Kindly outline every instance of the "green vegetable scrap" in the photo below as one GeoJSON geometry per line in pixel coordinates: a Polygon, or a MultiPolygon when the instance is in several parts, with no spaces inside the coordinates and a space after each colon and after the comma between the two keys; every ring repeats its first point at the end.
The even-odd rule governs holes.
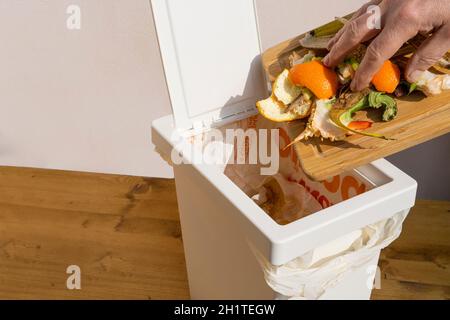
{"type": "Polygon", "coordinates": [[[391,121],[397,114],[397,103],[392,97],[380,92],[370,91],[370,93],[362,98],[353,106],[347,109],[333,108],[330,112],[330,118],[336,125],[344,129],[357,134],[367,136],[388,140],[393,140],[378,133],[368,133],[355,130],[349,128],[348,125],[353,121],[353,117],[357,112],[370,107],[377,109],[384,107],[384,111],[382,117],[383,121],[391,121]]]}
{"type": "Polygon", "coordinates": [[[339,20],[335,20],[333,21],[313,30],[312,34],[316,37],[322,37],[334,35],[345,25],[340,21],[339,20]]]}
{"type": "Polygon", "coordinates": [[[390,121],[394,119],[396,117],[397,113],[397,104],[395,100],[391,97],[383,93],[379,92],[371,91],[368,96],[368,103],[370,107],[378,109],[379,108],[384,106],[385,109],[382,117],[383,121],[390,121]]]}

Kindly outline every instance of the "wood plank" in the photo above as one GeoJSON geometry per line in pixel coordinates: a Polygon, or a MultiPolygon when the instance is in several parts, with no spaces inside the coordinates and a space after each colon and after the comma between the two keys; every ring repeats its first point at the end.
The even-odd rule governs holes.
{"type": "Polygon", "coordinates": [[[390,280],[398,280],[398,281],[419,283],[430,285],[440,285],[447,282],[450,278],[450,269],[448,268],[448,264],[440,264],[433,261],[417,261],[394,259],[384,259],[382,258],[379,263],[380,267],[384,271],[385,279],[390,280]]]}
{"type": "Polygon", "coordinates": [[[450,287],[446,286],[426,285],[426,284],[393,280],[382,279],[382,284],[380,289],[374,289],[372,293],[371,299],[376,300],[446,300],[450,299],[450,287]]]}
{"type": "MultiPolygon", "coordinates": [[[[189,298],[185,261],[177,208],[174,181],[170,180],[19,168],[0,168],[0,298],[5,299],[185,299],[189,298]],[[65,285],[67,277],[66,268],[72,264],[80,265],[82,272],[82,290],[68,290],[65,285]],[[156,205],[161,198],[165,205],[156,205]]],[[[381,273],[381,290],[373,290],[373,299],[450,299],[450,278],[449,274],[450,258],[450,202],[420,200],[405,221],[402,236],[382,252],[380,261],[381,273]]]]}
{"type": "Polygon", "coordinates": [[[178,299],[189,297],[187,280],[174,184],[172,180],[157,179],[16,168],[0,168],[0,298],[7,299],[178,299]],[[65,285],[67,277],[66,267],[73,264],[79,265],[82,272],[82,290],[68,290],[65,285]]]}
{"type": "MultiPolygon", "coordinates": [[[[299,142],[294,146],[305,173],[313,179],[320,181],[376,160],[396,153],[450,132],[450,91],[439,96],[427,98],[417,103],[404,101],[398,101],[399,113],[396,119],[389,122],[383,122],[375,123],[370,131],[383,134],[395,140],[383,140],[357,135],[353,135],[347,138],[346,141],[336,142],[322,141],[317,137],[304,142],[299,142]]],[[[291,137],[296,136],[298,132],[290,132],[291,137]]]]}
{"type": "Polygon", "coordinates": [[[450,202],[444,201],[418,200],[416,205],[411,211],[404,223],[401,236],[388,247],[381,252],[379,266],[381,270],[381,289],[372,291],[372,299],[450,299],[450,202]]]}
{"type": "MultiPolygon", "coordinates": [[[[344,141],[337,142],[323,141],[319,138],[315,138],[297,143],[294,148],[299,157],[300,162],[305,172],[310,178],[320,181],[381,158],[388,156],[450,132],[450,92],[448,91],[438,96],[424,98],[423,94],[416,94],[398,99],[398,115],[393,121],[387,122],[378,121],[366,132],[378,132],[394,140],[382,140],[359,135],[352,135],[344,141]]],[[[298,41],[305,36],[300,35],[281,43],[267,50],[262,56],[262,63],[267,77],[271,82],[284,69],[289,67],[288,57],[293,51],[302,49],[298,41]]],[[[288,133],[293,139],[301,133],[303,126],[295,125],[288,125],[288,133]]]]}

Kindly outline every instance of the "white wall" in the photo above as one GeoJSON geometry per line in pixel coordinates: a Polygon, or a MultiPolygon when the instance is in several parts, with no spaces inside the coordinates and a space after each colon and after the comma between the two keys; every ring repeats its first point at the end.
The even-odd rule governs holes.
{"type": "Polygon", "coordinates": [[[153,150],[150,138],[150,127],[152,119],[171,113],[148,0],[29,0],[25,1],[9,0],[0,0],[0,164],[152,176],[171,176],[171,170],[153,150]],[[79,4],[82,10],[81,31],[71,31],[66,28],[66,9],[69,4],[79,4]]]}

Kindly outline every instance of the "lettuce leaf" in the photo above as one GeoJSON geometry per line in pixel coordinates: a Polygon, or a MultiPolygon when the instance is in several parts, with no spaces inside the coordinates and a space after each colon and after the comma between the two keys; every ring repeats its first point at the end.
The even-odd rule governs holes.
{"type": "Polygon", "coordinates": [[[368,96],[368,102],[369,106],[376,109],[384,107],[384,111],[382,117],[383,121],[389,121],[393,120],[396,116],[398,111],[396,102],[393,98],[388,95],[384,93],[380,92],[371,91],[368,96]]]}
{"type": "Polygon", "coordinates": [[[377,133],[368,133],[348,128],[349,123],[353,121],[353,117],[357,112],[370,107],[377,109],[384,107],[384,111],[382,117],[383,121],[391,121],[397,114],[397,103],[393,98],[383,93],[374,91],[370,91],[370,93],[362,98],[350,108],[346,109],[333,108],[330,112],[330,118],[338,127],[357,134],[387,140],[393,140],[385,136],[377,133]]]}

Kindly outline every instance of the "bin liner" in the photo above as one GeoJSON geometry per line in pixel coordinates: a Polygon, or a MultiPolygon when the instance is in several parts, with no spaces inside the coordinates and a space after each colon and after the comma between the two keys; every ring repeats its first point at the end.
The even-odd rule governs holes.
{"type": "Polygon", "coordinates": [[[263,270],[267,284],[276,292],[291,299],[318,299],[329,289],[335,286],[351,271],[366,264],[378,254],[380,250],[386,247],[400,235],[403,222],[407,215],[407,211],[398,213],[392,217],[367,226],[350,234],[303,254],[297,258],[283,265],[276,266],[269,263],[265,257],[254,248],[252,248],[263,270]],[[345,242],[349,243],[350,238],[350,245],[346,247],[345,242]]]}

